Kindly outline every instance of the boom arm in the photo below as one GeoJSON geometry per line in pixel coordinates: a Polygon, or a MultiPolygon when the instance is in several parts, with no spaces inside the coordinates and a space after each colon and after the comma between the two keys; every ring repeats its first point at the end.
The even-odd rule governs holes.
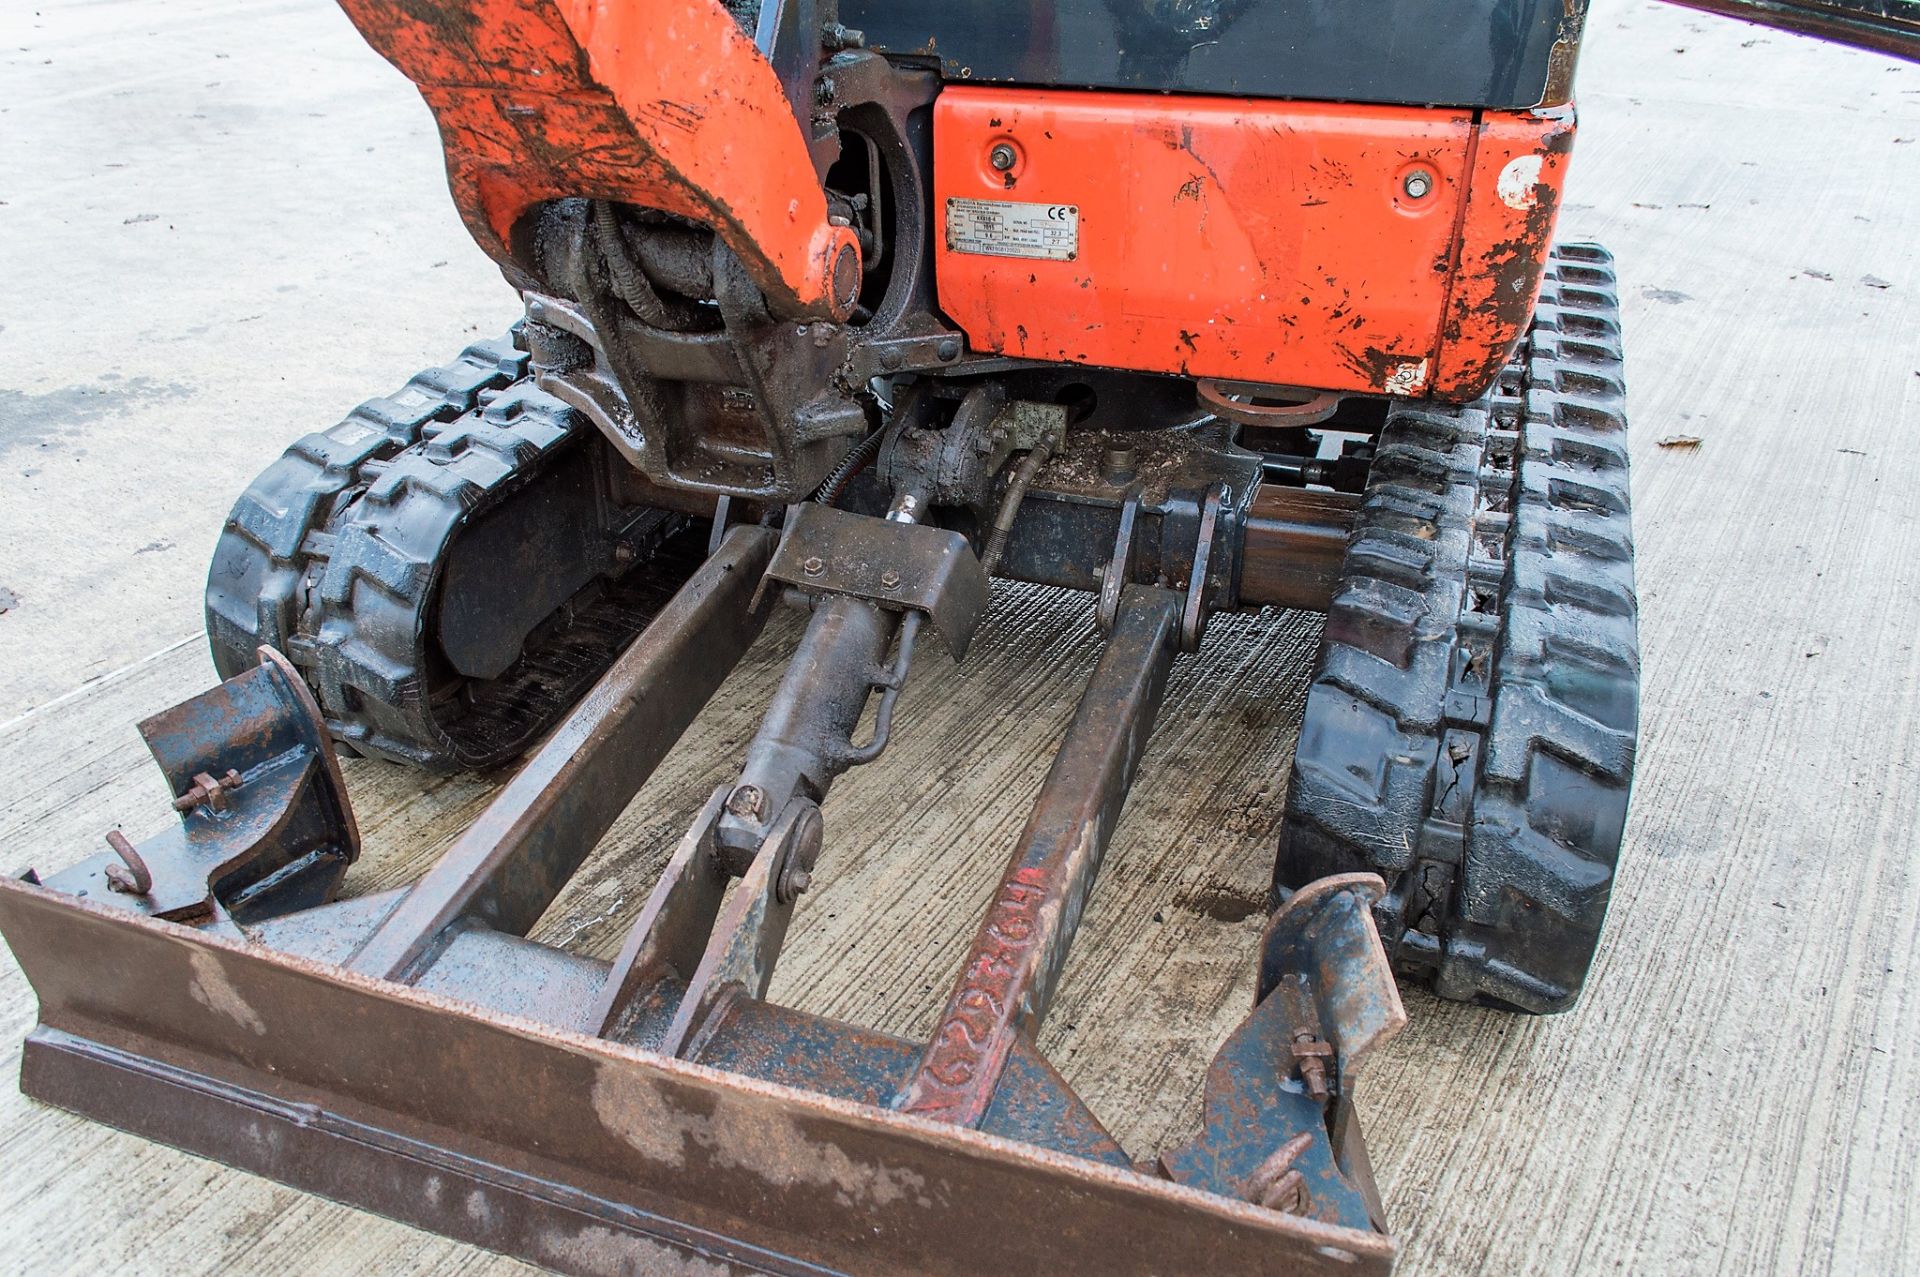
{"type": "Polygon", "coordinates": [[[403,5],[384,0],[342,0],[342,6],[372,45],[418,85],[440,125],[453,193],[467,225],[485,250],[512,273],[514,227],[527,211],[546,199],[585,195],[672,212],[712,227],[741,260],[777,315],[841,319],[850,310],[860,276],[860,251],[853,231],[830,223],[823,191],[789,99],[773,67],[719,0],[421,0],[403,5]]]}
{"type": "Polygon", "coordinates": [[[1920,4],[1914,0],[1666,0],[1682,6],[1891,55],[1920,63],[1920,4]]]}

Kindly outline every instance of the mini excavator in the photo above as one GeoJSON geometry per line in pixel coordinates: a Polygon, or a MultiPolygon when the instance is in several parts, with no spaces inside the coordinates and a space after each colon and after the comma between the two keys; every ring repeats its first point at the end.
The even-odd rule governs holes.
{"type": "MultiPolygon", "coordinates": [[[[1519,1014],[1559,1012],[1579,998],[1606,913],[1635,761],[1638,661],[1620,326],[1609,254],[1553,237],[1575,132],[1573,85],[1585,0],[339,0],[371,45],[415,83],[437,120],[453,198],[468,230],[525,301],[523,321],[295,443],[238,498],[213,555],[205,617],[222,684],[141,724],[178,818],[139,846],[122,835],[64,872],[0,882],[0,928],[40,998],[20,1082],[36,1098],[309,1190],[568,1272],[1385,1273],[1394,1254],[1352,1106],[1366,1058],[1405,1023],[1395,979],[1519,1014]],[[1170,1149],[1125,1150],[1035,1044],[1176,661],[1196,658],[1212,614],[1266,606],[1326,614],[1286,796],[1254,1004],[1212,1061],[1196,1134],[1170,1149]],[[916,1041],[778,1006],[765,996],[798,900],[831,864],[823,805],[836,779],[882,754],[917,650],[965,659],[996,577],[1081,591],[1106,643],[931,1035],[916,1041]],[[611,962],[531,940],[528,932],[779,609],[797,609],[801,637],[734,775],[695,814],[611,962]],[[476,821],[412,884],[364,896],[339,891],[360,847],[340,755],[440,772],[517,767],[476,821]]],[[[1920,7],[1911,0],[1685,0],[1695,6],[1920,60],[1920,7]]]]}

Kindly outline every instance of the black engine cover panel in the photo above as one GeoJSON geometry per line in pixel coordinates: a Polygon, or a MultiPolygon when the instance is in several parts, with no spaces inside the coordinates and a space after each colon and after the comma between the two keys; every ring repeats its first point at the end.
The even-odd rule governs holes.
{"type": "Polygon", "coordinates": [[[936,56],[948,81],[1010,82],[1043,86],[1185,92],[1256,97],[1518,109],[1565,99],[1587,0],[1056,0],[840,0],[840,20],[866,34],[868,47],[890,54],[936,56]]]}

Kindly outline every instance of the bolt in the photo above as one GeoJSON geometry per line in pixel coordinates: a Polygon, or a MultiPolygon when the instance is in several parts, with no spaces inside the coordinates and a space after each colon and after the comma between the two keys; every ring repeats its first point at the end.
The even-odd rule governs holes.
{"type": "Polygon", "coordinates": [[[881,577],[881,584],[885,589],[892,590],[899,586],[902,578],[899,572],[889,569],[881,577]]]}
{"type": "Polygon", "coordinates": [[[951,338],[947,338],[940,341],[936,349],[937,356],[943,361],[950,361],[958,357],[960,350],[959,342],[951,338]]]}
{"type": "Polygon", "coordinates": [[[624,541],[615,544],[613,551],[613,556],[616,563],[623,565],[632,563],[637,557],[637,548],[632,544],[624,541]]]}
{"type": "Polygon", "coordinates": [[[787,864],[782,870],[776,883],[776,899],[783,904],[790,904],[811,886],[811,873],[790,857],[787,864]]]}
{"type": "Polygon", "coordinates": [[[743,784],[736,788],[729,797],[726,805],[729,812],[744,819],[759,819],[764,809],[765,795],[761,789],[751,784],[743,784]]]}
{"type": "Polygon", "coordinates": [[[824,571],[824,561],[818,556],[808,556],[801,564],[803,573],[808,576],[818,576],[824,571]]]}
{"type": "Polygon", "coordinates": [[[1310,1099],[1323,1104],[1330,1098],[1331,1092],[1328,1079],[1327,1059],[1333,1054],[1332,1047],[1311,1030],[1302,1029],[1294,1032],[1292,1050],[1303,1086],[1310,1099]]]}
{"type": "Polygon", "coordinates": [[[811,868],[817,861],[823,835],[823,827],[817,808],[810,808],[799,815],[782,852],[783,858],[775,884],[776,899],[783,904],[790,904],[811,886],[811,868]]]}
{"type": "Polygon", "coordinates": [[[823,25],[822,34],[823,43],[830,49],[836,50],[863,47],[865,43],[865,33],[860,30],[847,27],[837,21],[823,25]]]}
{"type": "Polygon", "coordinates": [[[186,813],[205,803],[217,812],[226,810],[228,792],[241,786],[244,780],[237,771],[229,769],[223,777],[215,778],[207,773],[197,773],[193,778],[194,784],[183,794],[175,799],[172,805],[177,812],[186,813]]]}
{"type": "Polygon", "coordinates": [[[1260,1164],[1247,1181],[1247,1196],[1265,1208],[1295,1214],[1304,1213],[1311,1204],[1304,1177],[1292,1164],[1313,1145],[1313,1136],[1307,1132],[1301,1132],[1290,1139],[1260,1164]]]}
{"type": "Polygon", "coordinates": [[[119,830],[111,830],[106,835],[106,841],[124,864],[110,865],[104,870],[110,890],[137,896],[146,896],[152,888],[152,874],[143,859],[119,830]]]}
{"type": "Polygon", "coordinates": [[[1432,192],[1434,179],[1431,173],[1421,168],[1408,173],[1403,182],[1403,190],[1408,197],[1416,200],[1423,199],[1432,192]]]}
{"type": "Polygon", "coordinates": [[[1112,482],[1123,482],[1132,478],[1136,474],[1137,454],[1132,447],[1123,445],[1107,448],[1103,458],[1103,476],[1112,482]]]}
{"type": "Polygon", "coordinates": [[[1002,141],[992,147],[989,154],[989,161],[992,168],[1000,172],[1006,172],[1013,168],[1017,160],[1017,153],[1012,145],[1002,141]]]}

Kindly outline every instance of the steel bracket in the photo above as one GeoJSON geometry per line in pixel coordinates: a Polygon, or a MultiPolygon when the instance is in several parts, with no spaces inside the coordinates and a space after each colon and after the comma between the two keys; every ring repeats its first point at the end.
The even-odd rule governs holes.
{"type": "Polygon", "coordinates": [[[1176,1181],[1247,1199],[1272,1208],[1323,1220],[1369,1217],[1385,1227],[1359,1144],[1350,1097],[1366,1056],[1405,1027],[1406,1017],[1370,908],[1385,890],[1378,876],[1359,873],[1325,877],[1294,893],[1270,918],[1261,942],[1261,996],[1253,1011],[1227,1039],[1208,1070],[1201,1135],[1190,1144],[1162,1155],[1161,1166],[1176,1181]]]}
{"type": "Polygon", "coordinates": [[[324,721],[305,684],[279,652],[262,646],[259,666],[142,722],[138,729],[167,779],[179,821],[134,848],[117,830],[107,835],[110,848],[48,879],[49,888],[158,918],[191,922],[227,915],[250,922],[330,900],[347,866],[358,857],[359,839],[324,721]]]}
{"type": "Polygon", "coordinates": [[[988,579],[964,534],[949,530],[870,517],[811,502],[790,507],[782,536],[766,577],[814,594],[836,594],[861,599],[891,610],[924,612],[956,661],[963,657],[988,603],[988,579]]]}

